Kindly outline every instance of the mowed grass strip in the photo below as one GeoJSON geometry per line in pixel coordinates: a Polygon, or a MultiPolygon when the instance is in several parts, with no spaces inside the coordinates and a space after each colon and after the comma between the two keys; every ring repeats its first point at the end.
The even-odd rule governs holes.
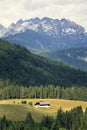
{"type": "Polygon", "coordinates": [[[67,110],[71,110],[73,108],[77,106],[82,106],[84,112],[85,110],[85,109],[87,106],[87,102],[79,101],[67,100],[59,99],[13,99],[11,100],[1,100],[0,103],[0,116],[6,115],[7,118],[11,120],[20,121],[24,120],[26,116],[27,112],[29,112],[30,111],[34,120],[38,122],[41,121],[41,120],[43,116],[43,115],[47,115],[54,116],[56,115],[57,111],[60,107],[65,111],[67,110]],[[36,108],[35,109],[34,104],[37,102],[40,101],[45,101],[50,102],[51,106],[50,108],[36,108]],[[25,101],[26,100],[27,102],[27,104],[26,105],[22,105],[21,102],[21,101],[25,101]],[[31,106],[30,107],[28,103],[31,102],[32,102],[33,105],[31,106]]]}
{"type": "Polygon", "coordinates": [[[6,104],[0,104],[0,116],[2,117],[4,115],[10,120],[15,120],[13,121],[19,120],[19,121],[23,119],[25,119],[27,111],[28,110],[24,109],[26,108],[20,105],[16,105],[6,104]]]}

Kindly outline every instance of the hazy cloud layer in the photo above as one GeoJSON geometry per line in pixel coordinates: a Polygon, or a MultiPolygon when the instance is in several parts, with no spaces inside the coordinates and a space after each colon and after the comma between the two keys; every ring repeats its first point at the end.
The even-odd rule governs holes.
{"type": "Polygon", "coordinates": [[[24,19],[26,19],[34,17],[41,17],[41,18],[45,16],[53,18],[57,18],[59,19],[64,18],[64,17],[72,20],[73,21],[78,22],[76,23],[83,25],[87,30],[87,0],[45,0],[47,1],[43,0],[0,0],[0,23],[4,25],[4,26],[8,26],[10,23],[15,22],[21,18],[24,19]]]}

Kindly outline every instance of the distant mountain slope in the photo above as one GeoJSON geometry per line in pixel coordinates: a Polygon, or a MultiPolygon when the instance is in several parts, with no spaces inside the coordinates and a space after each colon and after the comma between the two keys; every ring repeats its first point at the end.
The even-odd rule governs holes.
{"type": "Polygon", "coordinates": [[[38,52],[37,51],[39,52],[40,51],[48,50],[52,48],[51,44],[50,46],[51,41],[51,37],[48,37],[44,34],[40,34],[42,33],[35,32],[31,30],[26,30],[25,32],[16,34],[14,35],[12,35],[8,37],[4,38],[4,39],[12,42],[15,43],[19,44],[26,47],[28,49],[32,51],[36,50],[34,51],[38,52]]]}
{"type": "Polygon", "coordinates": [[[50,51],[57,50],[70,48],[87,47],[87,33],[86,33],[84,28],[81,26],[67,19],[60,19],[62,20],[47,18],[49,17],[45,17],[41,19],[39,18],[37,18],[25,20],[20,20],[15,23],[17,24],[12,23],[7,29],[2,29],[0,35],[1,33],[1,37],[4,39],[14,43],[21,44],[26,47],[31,51],[45,51],[52,50],[50,51]]]}
{"type": "Polygon", "coordinates": [[[8,42],[0,40],[0,79],[6,81],[4,80],[8,80],[13,83],[16,84],[27,86],[32,85],[40,85],[40,84],[44,85],[51,84],[63,86],[68,86],[75,85],[86,86],[87,84],[87,73],[84,72],[79,70],[76,70],[67,66],[63,64],[58,62],[54,62],[39,56],[32,54],[26,49],[25,48],[18,45],[8,43],[8,42]]]}
{"type": "Polygon", "coordinates": [[[59,51],[59,50],[54,52],[42,54],[43,55],[46,57],[46,56],[50,58],[51,59],[59,60],[66,63],[70,65],[81,69],[87,71],[87,48],[70,48],[72,49],[67,49],[59,51]]]}

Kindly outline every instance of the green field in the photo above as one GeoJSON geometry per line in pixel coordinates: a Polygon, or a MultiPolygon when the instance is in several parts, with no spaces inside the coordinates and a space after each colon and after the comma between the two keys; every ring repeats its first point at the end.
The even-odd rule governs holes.
{"type": "Polygon", "coordinates": [[[48,115],[55,116],[57,111],[61,106],[64,111],[72,109],[74,107],[78,106],[82,106],[83,110],[84,111],[87,106],[87,102],[79,101],[66,100],[58,99],[13,99],[11,100],[1,100],[0,103],[0,116],[6,115],[7,118],[11,120],[16,120],[16,121],[20,120],[18,121],[24,120],[28,111],[30,111],[34,120],[38,122],[39,121],[40,121],[43,115],[48,115]],[[51,107],[49,108],[35,108],[34,105],[37,101],[49,101],[51,105],[51,107]],[[26,105],[22,105],[21,102],[22,101],[23,101],[26,100],[27,102],[27,104],[26,105]],[[28,105],[29,102],[32,102],[33,105],[31,106],[28,105]]]}

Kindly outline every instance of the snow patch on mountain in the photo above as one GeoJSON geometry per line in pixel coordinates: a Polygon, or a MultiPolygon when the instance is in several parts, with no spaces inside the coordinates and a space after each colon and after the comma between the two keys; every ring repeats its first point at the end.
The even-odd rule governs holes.
{"type": "Polygon", "coordinates": [[[78,59],[82,60],[86,62],[87,62],[87,57],[80,57],[79,55],[78,59]]]}
{"type": "Polygon", "coordinates": [[[72,28],[68,28],[66,29],[62,29],[62,32],[68,34],[66,33],[71,34],[76,32],[76,30],[72,28]]]}
{"type": "Polygon", "coordinates": [[[4,28],[0,23],[0,30],[4,29],[4,28]]]}

